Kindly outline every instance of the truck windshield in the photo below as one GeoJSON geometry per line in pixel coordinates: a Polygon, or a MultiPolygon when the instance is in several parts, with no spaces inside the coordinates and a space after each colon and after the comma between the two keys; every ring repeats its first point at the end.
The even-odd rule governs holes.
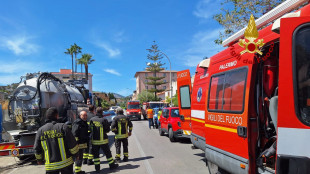
{"type": "Polygon", "coordinates": [[[171,109],[171,117],[179,117],[179,109],[171,109]]]}
{"type": "Polygon", "coordinates": [[[139,104],[135,104],[137,105],[128,105],[128,108],[126,109],[139,109],[140,108],[139,104]]]}
{"type": "Polygon", "coordinates": [[[300,120],[305,124],[309,126],[310,126],[310,25],[308,24],[307,24],[300,27],[295,31],[294,36],[294,43],[293,47],[294,51],[294,56],[295,64],[294,62],[295,68],[294,66],[296,76],[295,77],[296,81],[295,79],[295,84],[297,87],[297,92],[295,87],[295,103],[297,104],[296,109],[297,114],[300,120]]]}
{"type": "Polygon", "coordinates": [[[155,108],[159,108],[163,106],[163,103],[151,103],[149,104],[152,109],[155,108]]]}

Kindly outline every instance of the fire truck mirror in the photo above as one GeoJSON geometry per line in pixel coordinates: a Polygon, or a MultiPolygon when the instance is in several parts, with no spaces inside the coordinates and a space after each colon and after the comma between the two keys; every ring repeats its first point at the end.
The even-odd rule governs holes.
{"type": "Polygon", "coordinates": [[[247,128],[242,126],[238,126],[237,128],[237,132],[238,136],[246,138],[247,136],[247,128]]]}
{"type": "Polygon", "coordinates": [[[180,118],[183,122],[184,120],[184,116],[182,115],[180,115],[180,118]]]}

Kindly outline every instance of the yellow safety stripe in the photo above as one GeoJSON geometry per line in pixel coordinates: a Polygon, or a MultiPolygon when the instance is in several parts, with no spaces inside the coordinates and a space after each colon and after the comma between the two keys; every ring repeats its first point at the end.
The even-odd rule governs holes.
{"type": "Polygon", "coordinates": [[[75,173],[80,172],[81,171],[81,167],[79,166],[75,166],[75,173]]]}
{"type": "Polygon", "coordinates": [[[112,131],[116,131],[116,128],[113,128],[112,131]]]}
{"type": "Polygon", "coordinates": [[[61,156],[63,162],[66,158],[66,154],[64,145],[63,138],[58,138],[58,143],[61,156]]]}
{"type": "Polygon", "coordinates": [[[80,139],[77,137],[75,137],[76,141],[78,141],[80,139]]]}
{"type": "Polygon", "coordinates": [[[92,144],[94,145],[98,145],[107,144],[108,143],[108,139],[103,139],[105,140],[92,140],[92,144]]]}
{"type": "Polygon", "coordinates": [[[95,157],[91,154],[89,154],[88,159],[91,160],[95,157]]]}
{"type": "Polygon", "coordinates": [[[128,136],[128,134],[120,134],[122,135],[117,134],[115,137],[116,139],[127,138],[128,136]]]}
{"type": "Polygon", "coordinates": [[[113,160],[113,157],[111,157],[106,160],[109,161],[113,160]]]}
{"type": "Polygon", "coordinates": [[[116,136],[122,135],[121,134],[121,130],[122,126],[121,128],[121,122],[119,120],[118,125],[118,134],[116,136]]]}
{"type": "Polygon", "coordinates": [[[128,153],[124,153],[124,156],[127,157],[128,157],[128,153]]]}
{"type": "Polygon", "coordinates": [[[79,150],[78,145],[77,145],[71,149],[69,149],[71,153],[72,154],[76,154],[79,150]]]}
{"type": "Polygon", "coordinates": [[[206,123],[205,122],[204,120],[194,119],[196,118],[191,118],[191,120],[202,123],[206,123]]]}
{"type": "Polygon", "coordinates": [[[100,127],[100,140],[101,140],[105,139],[103,138],[104,132],[103,131],[103,127],[100,127]]]}
{"type": "Polygon", "coordinates": [[[83,153],[83,158],[88,158],[89,154],[87,153],[83,153]]]}
{"type": "Polygon", "coordinates": [[[205,127],[216,129],[225,131],[235,133],[237,133],[237,129],[230,128],[226,127],[218,126],[209,124],[205,124],[205,127]]]}
{"type": "Polygon", "coordinates": [[[130,127],[129,130],[132,131],[133,127],[130,127]]]}
{"type": "Polygon", "coordinates": [[[120,158],[121,155],[120,154],[116,154],[116,158],[120,158]]]}
{"type": "Polygon", "coordinates": [[[79,144],[78,148],[79,146],[79,149],[86,149],[87,147],[87,143],[83,143],[85,144],[79,144]]]}
{"type": "Polygon", "coordinates": [[[60,162],[50,163],[49,164],[45,163],[45,166],[46,170],[57,170],[68,166],[72,164],[73,164],[73,160],[71,156],[70,158],[69,158],[65,160],[60,162]]]}
{"type": "Polygon", "coordinates": [[[109,162],[109,164],[115,163],[114,162],[113,158],[112,161],[109,162]]]}
{"type": "Polygon", "coordinates": [[[45,160],[46,162],[45,163],[49,164],[49,154],[46,142],[46,140],[42,141],[41,140],[41,144],[45,153],[45,160]]]}
{"type": "Polygon", "coordinates": [[[35,154],[35,156],[37,160],[41,160],[43,158],[42,154],[35,154]]]}
{"type": "Polygon", "coordinates": [[[94,161],[95,166],[96,165],[100,164],[100,159],[99,158],[95,158],[94,161]]]}

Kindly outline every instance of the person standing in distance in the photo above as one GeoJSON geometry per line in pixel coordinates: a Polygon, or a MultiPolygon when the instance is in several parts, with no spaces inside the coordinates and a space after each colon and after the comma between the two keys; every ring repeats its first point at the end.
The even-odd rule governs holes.
{"type": "MultiPolygon", "coordinates": [[[[73,174],[73,164],[74,160],[73,159],[79,151],[77,143],[71,131],[68,126],[63,123],[58,123],[56,122],[59,116],[56,108],[51,106],[46,112],[46,124],[41,127],[37,132],[34,145],[35,156],[37,160],[38,164],[43,164],[43,161],[45,161],[45,168],[47,174],[59,174],[60,171],[63,174],[73,174]]],[[[75,158],[78,160],[78,157],[75,158]]]]}
{"type": "MultiPolygon", "coordinates": [[[[83,164],[93,165],[94,164],[93,159],[94,157],[92,153],[91,152],[91,147],[92,149],[91,142],[87,142],[87,147],[88,148],[84,149],[83,158],[83,164]]],[[[95,117],[94,111],[95,109],[94,105],[90,105],[88,109],[90,110],[87,113],[87,123],[89,127],[90,128],[89,124],[90,123],[90,119],[94,117],[95,117]]],[[[89,128],[88,132],[90,137],[91,132],[89,128]]]]}
{"type": "Polygon", "coordinates": [[[119,108],[116,111],[117,116],[113,119],[111,127],[112,130],[115,134],[115,142],[116,152],[116,156],[115,158],[116,162],[120,162],[121,151],[120,153],[121,145],[122,142],[123,144],[123,154],[124,156],[123,161],[126,162],[128,161],[129,154],[128,153],[128,136],[131,136],[132,128],[133,130],[133,125],[129,118],[123,115],[123,109],[119,108]]]}
{"type": "Polygon", "coordinates": [[[90,119],[91,136],[92,152],[93,156],[94,154],[94,160],[95,168],[96,172],[100,172],[100,162],[99,153],[100,149],[102,149],[106,157],[110,167],[110,169],[114,169],[118,167],[118,164],[115,164],[115,162],[112,156],[109,146],[108,136],[107,134],[110,130],[110,126],[107,120],[108,119],[103,118],[103,109],[99,106],[96,110],[96,116],[90,119]]]}
{"type": "Polygon", "coordinates": [[[153,116],[153,109],[152,109],[148,107],[147,110],[147,115],[149,123],[149,129],[151,129],[151,125],[152,126],[154,130],[153,116]]]}
{"type": "Polygon", "coordinates": [[[80,117],[73,122],[72,128],[72,132],[78,144],[79,150],[78,154],[79,158],[75,163],[75,174],[84,174],[85,172],[81,170],[83,157],[83,153],[85,149],[87,149],[88,146],[87,145],[89,141],[89,135],[88,130],[89,130],[87,122],[87,112],[85,111],[81,111],[80,113],[80,117]]]}

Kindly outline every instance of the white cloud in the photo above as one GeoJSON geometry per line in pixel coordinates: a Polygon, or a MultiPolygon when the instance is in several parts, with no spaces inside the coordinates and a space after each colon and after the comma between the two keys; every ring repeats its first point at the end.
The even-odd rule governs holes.
{"type": "Polygon", "coordinates": [[[115,32],[113,40],[118,43],[121,43],[125,41],[126,40],[124,36],[124,31],[121,31],[116,33],[115,32]]]}
{"type": "Polygon", "coordinates": [[[115,75],[120,76],[122,75],[120,73],[113,69],[104,69],[105,72],[115,75]]]}
{"type": "Polygon", "coordinates": [[[108,52],[110,58],[111,57],[115,57],[120,55],[121,53],[121,51],[117,48],[112,48],[109,44],[102,42],[96,42],[98,43],[94,43],[99,47],[102,48],[106,51],[108,52]]]}
{"type": "Polygon", "coordinates": [[[3,49],[7,49],[11,51],[16,55],[29,55],[37,52],[39,47],[39,46],[31,42],[31,38],[26,36],[14,36],[10,37],[0,37],[0,45],[3,49]]]}
{"type": "Polygon", "coordinates": [[[220,45],[216,45],[214,42],[215,39],[218,38],[219,31],[223,30],[221,29],[214,29],[216,30],[206,31],[201,31],[195,34],[193,37],[188,49],[182,52],[181,55],[184,65],[191,67],[195,67],[205,56],[210,57],[217,53],[219,51],[223,49],[224,48],[220,45]]]}
{"type": "Polygon", "coordinates": [[[196,17],[205,19],[212,18],[215,13],[219,11],[221,5],[219,1],[220,0],[202,0],[197,3],[195,11],[193,13],[196,17]]]}

